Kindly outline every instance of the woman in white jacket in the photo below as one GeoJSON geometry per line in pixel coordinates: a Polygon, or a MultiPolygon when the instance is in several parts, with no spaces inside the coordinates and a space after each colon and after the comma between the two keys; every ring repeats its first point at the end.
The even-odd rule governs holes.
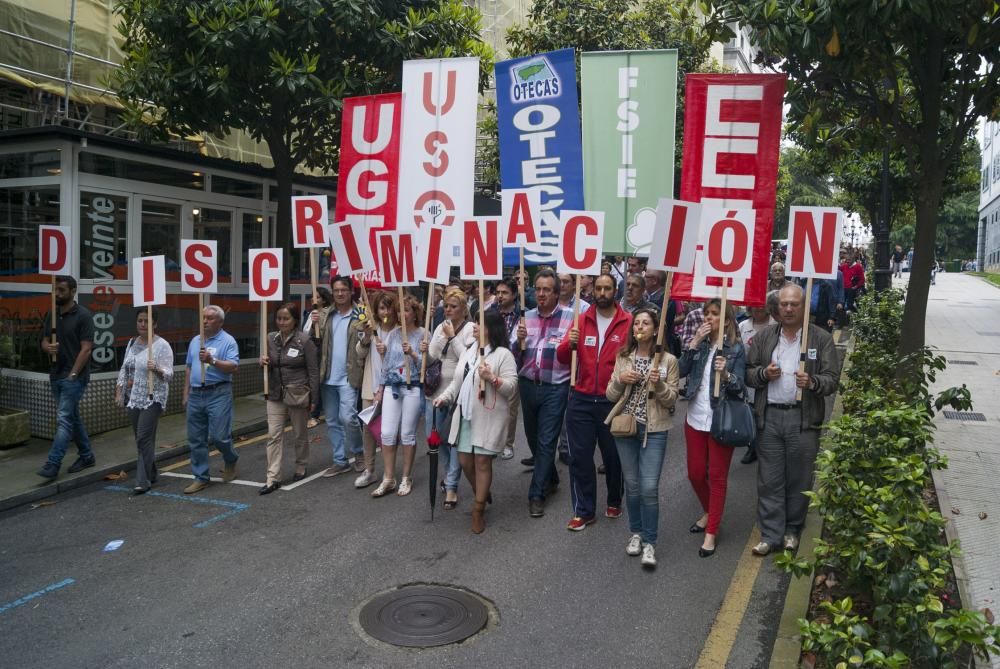
{"type": "Polygon", "coordinates": [[[517,380],[517,365],[508,347],[507,331],[503,320],[498,313],[490,312],[485,317],[487,345],[481,361],[478,345],[471,345],[460,359],[451,383],[434,400],[435,408],[454,403],[456,407],[452,420],[448,441],[457,445],[462,470],[473,488],[475,496],[472,512],[472,532],[478,534],[485,530],[484,513],[486,504],[491,500],[492,467],[494,458],[501,453],[506,442],[508,417],[508,404],[515,395],[517,380]]]}

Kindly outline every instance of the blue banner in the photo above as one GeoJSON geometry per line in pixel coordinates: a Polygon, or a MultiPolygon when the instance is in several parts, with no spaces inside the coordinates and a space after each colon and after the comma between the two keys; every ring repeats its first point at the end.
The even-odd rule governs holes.
{"type": "MultiPolygon", "coordinates": [[[[540,243],[525,248],[525,263],[555,265],[559,238],[559,214],[562,209],[584,210],[582,148],[574,49],[566,49],[495,63],[495,73],[499,135],[501,187],[505,189],[534,188],[540,192],[542,212],[540,243]]],[[[518,249],[504,248],[504,265],[518,265],[518,249]]]]}

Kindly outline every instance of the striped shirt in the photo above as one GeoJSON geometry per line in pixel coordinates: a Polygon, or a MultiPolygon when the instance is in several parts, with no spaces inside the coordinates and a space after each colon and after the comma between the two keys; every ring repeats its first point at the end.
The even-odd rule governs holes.
{"type": "Polygon", "coordinates": [[[527,336],[523,353],[515,344],[514,349],[519,365],[519,376],[529,380],[544,383],[559,384],[568,382],[570,377],[569,366],[561,363],[556,359],[556,348],[573,325],[573,310],[557,305],[548,317],[541,316],[536,308],[525,312],[525,324],[527,336]]]}

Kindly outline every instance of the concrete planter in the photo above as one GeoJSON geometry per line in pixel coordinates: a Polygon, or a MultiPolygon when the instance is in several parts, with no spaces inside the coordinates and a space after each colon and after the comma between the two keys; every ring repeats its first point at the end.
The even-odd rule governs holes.
{"type": "Polygon", "coordinates": [[[15,409],[0,409],[0,449],[6,449],[21,445],[28,441],[31,435],[30,428],[29,412],[15,409]]]}

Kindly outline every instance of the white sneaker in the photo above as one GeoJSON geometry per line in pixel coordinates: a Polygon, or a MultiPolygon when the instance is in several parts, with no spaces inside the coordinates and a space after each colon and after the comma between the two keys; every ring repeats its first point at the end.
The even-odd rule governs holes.
{"type": "Polygon", "coordinates": [[[399,486],[397,493],[398,496],[405,496],[409,494],[412,490],[412,479],[409,477],[402,477],[399,486]]]}
{"type": "Polygon", "coordinates": [[[361,475],[356,478],[354,485],[357,488],[365,488],[377,482],[377,477],[373,471],[369,470],[365,470],[361,475]]]}
{"type": "Polygon", "coordinates": [[[504,460],[511,460],[514,456],[513,448],[505,447],[501,453],[500,458],[504,460]]]}
{"type": "Polygon", "coordinates": [[[651,544],[644,544],[642,551],[641,563],[643,567],[656,567],[655,547],[651,544]]]}
{"type": "Polygon", "coordinates": [[[629,540],[626,549],[626,553],[631,556],[638,556],[642,551],[642,542],[639,534],[633,534],[629,540]]]}
{"type": "Polygon", "coordinates": [[[795,535],[785,535],[784,538],[783,546],[785,550],[795,551],[799,545],[799,538],[795,535]]]}

